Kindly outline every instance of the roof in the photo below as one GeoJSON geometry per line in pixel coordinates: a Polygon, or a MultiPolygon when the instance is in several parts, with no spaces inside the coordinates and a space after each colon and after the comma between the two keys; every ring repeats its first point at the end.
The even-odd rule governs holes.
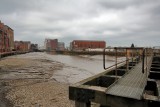
{"type": "Polygon", "coordinates": [[[73,40],[72,42],[78,41],[79,42],[104,42],[106,41],[94,40],[73,40]]]}

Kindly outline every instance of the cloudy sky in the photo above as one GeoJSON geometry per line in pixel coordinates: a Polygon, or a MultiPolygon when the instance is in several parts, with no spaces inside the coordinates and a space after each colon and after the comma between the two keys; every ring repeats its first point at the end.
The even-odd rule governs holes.
{"type": "Polygon", "coordinates": [[[0,0],[0,20],[9,26],[14,30],[15,40],[19,40],[30,41],[34,43],[37,43],[42,46],[44,43],[45,38],[50,38],[54,39],[57,38],[61,41],[66,43],[67,46],[72,40],[78,40],[76,39],[85,40],[104,40],[107,42],[107,46],[130,46],[132,42],[137,46],[160,46],[160,0],[0,0]]]}

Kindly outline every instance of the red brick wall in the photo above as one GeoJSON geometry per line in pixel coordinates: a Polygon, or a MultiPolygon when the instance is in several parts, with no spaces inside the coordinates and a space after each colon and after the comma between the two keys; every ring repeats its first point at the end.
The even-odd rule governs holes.
{"type": "Polygon", "coordinates": [[[4,28],[2,27],[4,27],[3,23],[0,22],[0,52],[1,54],[4,50],[4,28]]]}
{"type": "Polygon", "coordinates": [[[50,40],[51,49],[54,50],[56,50],[58,47],[58,40],[56,39],[52,40],[50,40]]]}
{"type": "Polygon", "coordinates": [[[10,52],[12,50],[13,46],[13,44],[11,49],[11,45],[13,42],[14,37],[13,36],[13,30],[9,27],[5,25],[3,23],[2,24],[0,20],[0,53],[5,52],[10,52]]]}
{"type": "Polygon", "coordinates": [[[46,39],[46,48],[48,51],[57,50],[58,48],[58,39],[46,39]]]}
{"type": "Polygon", "coordinates": [[[92,48],[105,48],[106,46],[106,42],[104,41],[82,41],[74,40],[72,43],[72,49],[74,50],[75,49],[80,50],[90,48],[94,49],[92,48]]]}
{"type": "Polygon", "coordinates": [[[25,52],[29,51],[28,44],[29,46],[29,42],[21,41],[15,41],[14,46],[14,47],[16,51],[21,51],[25,52]]]}

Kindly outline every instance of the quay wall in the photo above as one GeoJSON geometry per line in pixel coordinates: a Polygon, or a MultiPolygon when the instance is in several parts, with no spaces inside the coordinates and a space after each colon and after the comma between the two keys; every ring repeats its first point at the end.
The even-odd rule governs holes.
{"type": "Polygon", "coordinates": [[[14,51],[16,52],[8,52],[0,53],[0,59],[5,57],[15,55],[22,54],[29,53],[29,51],[22,51],[24,52],[18,51],[14,51]]]}
{"type": "MultiPolygon", "coordinates": [[[[52,53],[60,54],[73,55],[103,55],[103,52],[101,51],[102,52],[92,51],[93,52],[85,51],[55,51],[52,53]]],[[[117,52],[117,56],[124,56],[127,54],[124,52],[117,52]]],[[[105,52],[106,55],[115,56],[115,52],[105,52]]]]}

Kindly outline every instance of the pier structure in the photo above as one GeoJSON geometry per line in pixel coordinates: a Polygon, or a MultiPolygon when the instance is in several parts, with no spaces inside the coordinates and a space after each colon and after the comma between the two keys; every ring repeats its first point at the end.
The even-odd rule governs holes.
{"type": "Polygon", "coordinates": [[[6,52],[0,53],[0,59],[5,57],[15,55],[28,53],[30,51],[14,51],[10,52],[6,52]]]}
{"type": "Polygon", "coordinates": [[[94,104],[94,107],[151,107],[155,106],[159,107],[160,105],[160,57],[159,53],[155,53],[153,49],[149,48],[140,48],[114,47],[116,53],[119,49],[125,49],[126,51],[126,56],[125,60],[122,61],[118,61],[118,58],[116,54],[115,59],[115,65],[111,66],[107,68],[105,66],[105,53],[106,49],[104,49],[103,60],[103,64],[105,71],[92,77],[88,78],[77,83],[69,86],[69,99],[75,101],[75,106],[78,107],[92,107],[94,104]],[[128,56],[128,51],[132,52],[131,56],[128,56]]]}

